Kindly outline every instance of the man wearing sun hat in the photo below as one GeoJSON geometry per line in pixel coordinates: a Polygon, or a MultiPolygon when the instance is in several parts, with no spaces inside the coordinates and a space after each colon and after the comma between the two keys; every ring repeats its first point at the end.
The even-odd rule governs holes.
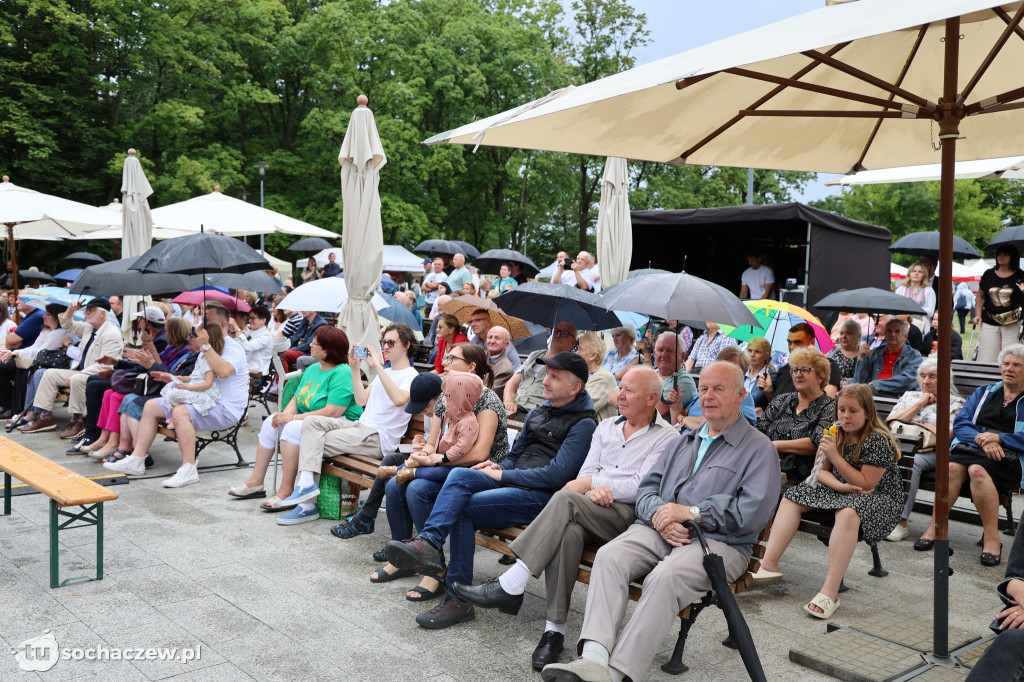
{"type": "Polygon", "coordinates": [[[84,429],[83,416],[85,409],[85,388],[88,377],[97,373],[106,366],[97,361],[102,357],[120,358],[123,352],[124,344],[120,328],[107,322],[111,312],[109,301],[104,298],[95,298],[85,303],[85,322],[74,321],[74,313],[82,307],[82,301],[73,302],[59,319],[62,328],[70,334],[80,337],[77,356],[72,358],[70,369],[45,369],[31,409],[37,415],[32,422],[18,429],[25,433],[53,430],[56,424],[52,414],[53,405],[59,388],[66,386],[70,388],[69,409],[73,417],[65,431],[61,434],[61,438],[72,438],[84,429]]]}

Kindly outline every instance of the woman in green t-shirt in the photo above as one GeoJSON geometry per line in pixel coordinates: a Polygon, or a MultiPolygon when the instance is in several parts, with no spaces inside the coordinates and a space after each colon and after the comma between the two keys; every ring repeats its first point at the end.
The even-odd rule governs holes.
{"type": "MultiPolygon", "coordinates": [[[[349,341],[344,331],[330,326],[322,326],[315,331],[310,353],[318,362],[306,368],[299,379],[299,385],[293,397],[282,411],[274,413],[265,419],[259,433],[256,459],[251,476],[245,483],[229,489],[229,495],[240,498],[265,498],[264,481],[279,436],[283,460],[297,463],[302,421],[307,416],[316,415],[357,420],[364,409],[355,402],[352,386],[352,372],[347,362],[349,341]],[[290,449],[295,456],[285,458],[290,449]]],[[[285,471],[282,477],[282,488],[278,492],[277,501],[290,495],[296,472],[285,471]]],[[[263,506],[268,509],[275,508],[273,499],[263,506]]]]}

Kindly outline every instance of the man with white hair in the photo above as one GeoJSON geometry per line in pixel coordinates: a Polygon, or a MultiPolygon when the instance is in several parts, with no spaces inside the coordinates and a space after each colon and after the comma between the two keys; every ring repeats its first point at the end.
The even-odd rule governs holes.
{"type": "Polygon", "coordinates": [[[460,253],[455,253],[452,258],[452,264],[455,268],[448,276],[448,283],[453,293],[457,295],[462,291],[463,287],[467,282],[473,284],[473,276],[465,264],[465,256],[460,253]]]}
{"type": "MultiPolygon", "coordinates": [[[[486,309],[481,308],[474,311],[470,316],[469,325],[474,336],[469,341],[488,351],[487,342],[487,337],[490,330],[494,325],[489,313],[486,309]]],[[[518,371],[522,364],[520,357],[514,346],[511,345],[511,340],[509,335],[509,343],[505,346],[504,351],[508,360],[512,367],[512,371],[518,371]]]]}
{"type": "Polygon", "coordinates": [[[421,288],[425,296],[425,303],[428,310],[433,306],[440,294],[440,284],[447,281],[448,278],[444,271],[444,264],[442,258],[435,258],[432,262],[432,270],[425,275],[422,283],[421,288]]]}
{"type": "Polygon", "coordinates": [[[654,359],[658,374],[663,382],[663,391],[657,406],[659,413],[675,425],[687,406],[697,397],[697,388],[685,365],[686,356],[685,341],[681,334],[677,334],[671,331],[665,331],[658,335],[654,349],[654,359]]]}
{"type": "Polygon", "coordinates": [[[575,260],[570,262],[568,257],[559,259],[555,273],[552,279],[553,282],[575,287],[592,292],[595,291],[595,273],[590,264],[593,257],[589,252],[581,251],[575,260]]]}
{"type": "Polygon", "coordinates": [[[700,428],[673,440],[640,483],[635,504],[636,523],[598,550],[594,564],[580,642],[583,657],[569,664],[552,663],[543,669],[543,680],[621,681],[625,677],[642,680],[680,611],[704,595],[712,586],[703,565],[703,551],[683,522],[693,522],[702,529],[712,552],[722,557],[727,581],[737,580],[746,570],[754,542],[774,511],[782,483],[777,454],[770,440],[739,415],[745,393],[743,372],[733,364],[715,361],[703,368],[699,383],[701,408],[708,421],[700,428]],[[643,593],[627,625],[619,632],[629,604],[629,582],[644,576],[643,593]]]}
{"type": "Polygon", "coordinates": [[[662,379],[653,369],[641,366],[629,369],[621,381],[617,397],[620,417],[601,421],[594,434],[588,454],[577,476],[553,496],[540,514],[510,546],[517,558],[516,563],[502,576],[488,580],[476,587],[458,584],[452,587],[456,596],[476,606],[501,609],[505,613],[519,611],[529,578],[545,574],[547,590],[547,620],[544,633],[533,655],[532,665],[536,671],[557,660],[563,647],[569,603],[585,543],[602,544],[620,535],[636,520],[634,505],[639,484],[670,442],[679,437],[674,428],[657,414],[662,391],[662,379]]]}
{"type": "Polygon", "coordinates": [[[85,322],[76,322],[72,316],[84,305],[81,300],[72,303],[59,319],[62,328],[81,339],[77,347],[77,357],[72,358],[70,369],[45,369],[31,409],[36,415],[35,420],[18,429],[24,433],[29,433],[52,430],[56,425],[51,411],[59,388],[65,386],[70,388],[69,409],[73,417],[61,437],[69,439],[84,430],[85,392],[87,379],[107,366],[98,362],[101,357],[120,358],[125,348],[120,328],[107,322],[111,313],[109,301],[104,298],[94,298],[85,304],[85,322]]]}
{"type": "Polygon", "coordinates": [[[515,371],[506,354],[506,350],[511,346],[511,339],[509,331],[503,327],[493,326],[486,332],[485,347],[488,357],[488,361],[493,373],[492,390],[499,395],[503,395],[503,388],[515,371]]]}
{"type": "Polygon", "coordinates": [[[916,375],[917,369],[922,361],[921,354],[907,343],[908,323],[893,317],[884,326],[884,344],[872,350],[864,360],[858,364],[854,377],[854,382],[868,384],[876,395],[900,396],[905,392],[914,388],[917,382],[916,375]]]}

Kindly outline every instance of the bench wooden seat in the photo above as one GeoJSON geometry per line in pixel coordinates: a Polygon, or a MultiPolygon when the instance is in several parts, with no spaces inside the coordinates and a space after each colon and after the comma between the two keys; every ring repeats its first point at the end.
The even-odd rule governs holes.
{"type": "Polygon", "coordinates": [[[0,438],[0,468],[4,473],[4,516],[11,515],[12,476],[50,498],[49,508],[50,587],[56,588],[78,579],[99,580],[103,579],[103,503],[117,499],[117,493],[38,454],[7,438],[0,438]],[[58,535],[61,530],[95,525],[97,532],[96,577],[80,576],[60,581],[58,535]],[[68,507],[82,507],[77,513],[63,510],[68,507]],[[66,521],[60,524],[59,517],[66,517],[66,521]],[[77,520],[80,525],[72,525],[77,520]]]}
{"type": "MultiPolygon", "coordinates": [[[[196,446],[195,455],[197,460],[202,450],[207,446],[213,443],[223,443],[231,446],[235,453],[237,458],[235,466],[240,467],[246,467],[250,464],[242,456],[238,444],[239,430],[249,422],[248,412],[249,404],[248,402],[239,420],[233,425],[223,429],[206,432],[196,432],[196,446]],[[209,435],[202,435],[209,432],[209,435]]],[[[162,420],[158,422],[157,433],[170,440],[177,442],[177,436],[174,428],[168,423],[162,420]]]]}

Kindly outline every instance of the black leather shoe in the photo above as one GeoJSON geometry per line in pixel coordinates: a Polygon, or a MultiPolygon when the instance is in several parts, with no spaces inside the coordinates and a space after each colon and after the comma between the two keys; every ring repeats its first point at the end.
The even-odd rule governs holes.
{"type": "Polygon", "coordinates": [[[385,548],[385,554],[387,561],[402,570],[411,570],[417,573],[435,578],[441,576],[445,569],[444,562],[440,552],[424,539],[417,537],[407,541],[389,541],[385,548]]]}
{"type": "Polygon", "coordinates": [[[469,621],[475,618],[474,605],[446,594],[439,604],[429,611],[418,615],[415,620],[419,626],[428,629],[443,629],[458,623],[469,621]]]}
{"type": "Polygon", "coordinates": [[[10,409],[6,409],[2,411],[4,412],[0,412],[0,420],[10,419],[13,415],[11,410],[10,409]]]}
{"type": "Polygon", "coordinates": [[[455,583],[451,588],[455,596],[477,606],[484,608],[497,608],[500,612],[515,616],[519,611],[523,602],[523,594],[513,595],[506,592],[501,586],[498,578],[492,578],[477,586],[468,586],[455,583]]]}
{"type": "Polygon", "coordinates": [[[919,538],[913,546],[913,549],[919,551],[931,551],[933,548],[935,543],[933,539],[919,538]]]}
{"type": "Polygon", "coordinates": [[[532,667],[536,670],[542,670],[544,666],[553,663],[557,663],[563,649],[564,639],[564,635],[553,631],[545,631],[542,636],[540,642],[533,652],[532,661],[532,667]]]}

